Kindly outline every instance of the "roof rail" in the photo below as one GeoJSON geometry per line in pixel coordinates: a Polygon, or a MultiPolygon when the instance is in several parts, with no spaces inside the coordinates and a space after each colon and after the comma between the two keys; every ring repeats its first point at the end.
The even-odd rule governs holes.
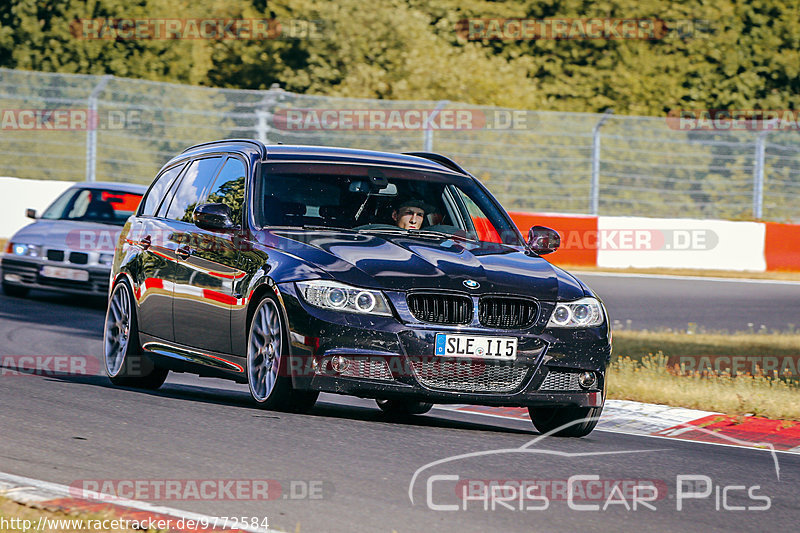
{"type": "Polygon", "coordinates": [[[251,139],[223,139],[219,140],[202,143],[191,146],[185,149],[182,153],[184,153],[197,148],[216,144],[231,143],[246,143],[254,145],[260,151],[262,159],[266,158],[267,151],[265,145],[259,141],[251,139]]]}
{"type": "Polygon", "coordinates": [[[427,159],[438,163],[450,169],[463,174],[469,174],[465,170],[452,160],[449,158],[440,154],[428,152],[404,152],[403,154],[427,159]]]}

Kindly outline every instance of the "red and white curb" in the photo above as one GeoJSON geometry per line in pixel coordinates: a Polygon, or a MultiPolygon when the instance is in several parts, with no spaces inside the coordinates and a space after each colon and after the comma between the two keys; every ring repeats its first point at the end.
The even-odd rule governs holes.
{"type": "Polygon", "coordinates": [[[75,498],[75,490],[68,486],[0,472],[0,496],[30,507],[51,510],[77,511],[93,513],[107,512],[118,518],[144,523],[149,521],[173,524],[168,531],[181,532],[195,532],[216,531],[262,533],[278,533],[277,530],[244,526],[238,528],[211,526],[219,523],[219,518],[139,501],[126,499],[90,491],[81,491],[87,498],[75,498]],[[209,527],[177,527],[180,523],[209,524],[209,527]]]}
{"type": "MultiPolygon", "coordinates": [[[[636,435],[643,435],[693,441],[714,444],[720,444],[794,453],[800,453],[800,422],[776,420],[753,416],[740,417],[699,410],[622,400],[607,400],[596,430],[636,435]]],[[[486,416],[529,421],[527,409],[523,408],[474,406],[470,405],[451,405],[436,408],[486,416]]]]}

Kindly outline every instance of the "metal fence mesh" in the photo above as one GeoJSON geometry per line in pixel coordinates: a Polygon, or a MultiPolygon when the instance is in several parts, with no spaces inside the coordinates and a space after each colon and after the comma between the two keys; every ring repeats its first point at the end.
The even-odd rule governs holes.
{"type": "Polygon", "coordinates": [[[519,111],[446,102],[372,100],[299,95],[278,90],[256,91],[205,88],[111,77],[57,74],[0,69],[0,108],[3,122],[0,131],[0,173],[8,176],[79,181],[96,176],[97,180],[149,183],[164,162],[191,144],[223,138],[257,138],[270,143],[327,145],[393,151],[435,151],[451,157],[484,182],[508,210],[591,214],[595,196],[598,215],[623,215],[800,221],[800,134],[796,131],[762,132],[763,164],[758,163],[759,133],[754,131],[683,131],[670,128],[663,117],[609,116],[596,137],[592,134],[602,114],[519,111]],[[468,127],[319,127],[315,125],[289,128],[285,119],[286,110],[303,111],[380,111],[386,116],[393,110],[402,116],[412,110],[437,114],[447,111],[469,113],[468,127]],[[96,109],[97,127],[83,127],[42,119],[33,127],[22,121],[22,111],[87,110],[96,109]],[[596,188],[592,186],[592,156],[598,159],[596,188]]]}

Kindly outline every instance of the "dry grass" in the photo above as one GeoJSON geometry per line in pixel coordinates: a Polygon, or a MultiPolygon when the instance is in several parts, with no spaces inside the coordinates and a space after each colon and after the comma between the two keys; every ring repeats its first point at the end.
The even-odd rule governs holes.
{"type": "MultiPolygon", "coordinates": [[[[95,527],[88,527],[93,525],[92,521],[115,520],[116,516],[110,513],[66,513],[62,511],[39,509],[26,506],[5,498],[0,497],[0,533],[19,533],[23,531],[42,533],[56,532],[77,533],[85,533],[89,531],[98,531],[142,533],[142,530],[128,529],[99,529],[95,527]],[[44,527],[37,529],[41,519],[54,520],[83,520],[83,529],[64,527],[55,528],[51,527],[44,527]],[[24,520],[28,520],[30,527],[26,529],[24,520]]],[[[112,524],[107,521],[108,526],[112,524]]]]}
{"type": "Polygon", "coordinates": [[[6,245],[8,241],[8,239],[2,238],[0,238],[0,253],[4,252],[5,250],[6,245]]]}
{"type": "Polygon", "coordinates": [[[577,274],[581,272],[594,273],[604,272],[618,274],[643,274],[688,276],[711,277],[745,279],[762,279],[788,281],[800,281],[800,265],[798,265],[798,271],[776,271],[766,272],[736,271],[693,269],[645,268],[610,269],[606,268],[588,267],[583,265],[577,266],[564,265],[558,264],[568,270],[577,274]]]}
{"type": "Polygon", "coordinates": [[[613,333],[614,359],[625,356],[638,360],[647,355],[659,352],[671,357],[692,356],[761,356],[794,357],[800,355],[800,334],[792,330],[782,333],[755,333],[759,330],[729,334],[697,332],[690,327],[687,332],[662,332],[623,330],[615,330],[613,333]]]}
{"type": "Polygon", "coordinates": [[[608,385],[608,398],[631,400],[707,410],[736,415],[754,414],[774,419],[800,420],[800,387],[797,383],[774,377],[743,375],[732,377],[725,372],[720,375],[683,372],[667,365],[667,357],[659,353],[645,356],[638,360],[622,357],[614,361],[609,368],[608,385]]]}
{"type": "Polygon", "coordinates": [[[609,371],[609,398],[631,400],[713,411],[734,415],[755,414],[776,419],[800,420],[800,387],[797,380],[798,375],[797,362],[800,355],[800,334],[791,329],[783,333],[738,332],[733,334],[698,332],[691,328],[684,332],[615,331],[613,337],[614,353],[609,371]],[[756,368],[754,373],[751,361],[758,361],[759,366],[769,358],[777,362],[791,363],[791,370],[782,378],[774,371],[765,376],[756,368]],[[737,375],[715,365],[718,357],[741,360],[744,364],[737,375]],[[692,362],[690,366],[673,366],[682,359],[692,362]]]}

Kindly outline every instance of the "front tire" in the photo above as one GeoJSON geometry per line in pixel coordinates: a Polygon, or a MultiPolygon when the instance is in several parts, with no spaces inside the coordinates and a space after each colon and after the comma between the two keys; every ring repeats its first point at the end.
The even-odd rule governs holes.
{"type": "Polygon", "coordinates": [[[121,281],[115,286],[109,301],[104,327],[104,357],[106,374],[114,385],[141,388],[153,390],[157,389],[165,382],[169,370],[154,366],[151,360],[141,353],[136,314],[134,309],[132,292],[126,281],[121,281]]]}
{"type": "Polygon", "coordinates": [[[248,384],[252,398],[261,407],[272,410],[299,412],[305,412],[313,408],[318,396],[318,391],[300,391],[293,388],[291,378],[286,371],[289,357],[287,329],[279,305],[273,297],[265,296],[259,303],[254,312],[248,332],[247,371],[248,384]]]}
{"type": "Polygon", "coordinates": [[[598,407],[528,407],[529,415],[536,430],[543,434],[554,430],[565,425],[571,424],[556,432],[552,436],[565,437],[582,437],[588,435],[597,425],[604,406],[598,407]]]}

